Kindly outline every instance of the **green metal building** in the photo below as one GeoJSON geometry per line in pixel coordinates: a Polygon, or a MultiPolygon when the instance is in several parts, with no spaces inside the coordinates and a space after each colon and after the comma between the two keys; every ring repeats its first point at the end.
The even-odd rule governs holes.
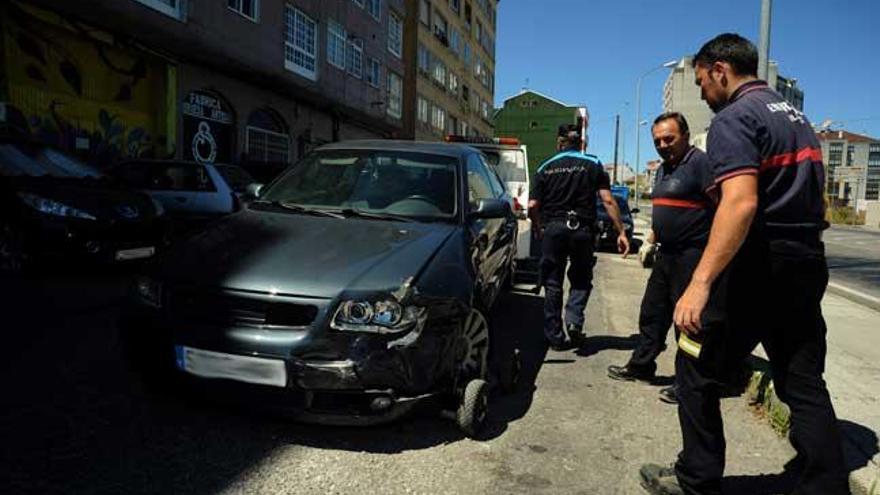
{"type": "Polygon", "coordinates": [[[495,110],[494,120],[496,137],[515,137],[528,147],[529,165],[529,174],[534,174],[540,164],[556,152],[556,141],[558,126],[564,124],[577,124],[578,117],[582,117],[582,134],[587,137],[588,117],[587,109],[583,107],[568,105],[555,99],[532,90],[523,90],[518,94],[505,100],[502,108],[495,110]]]}

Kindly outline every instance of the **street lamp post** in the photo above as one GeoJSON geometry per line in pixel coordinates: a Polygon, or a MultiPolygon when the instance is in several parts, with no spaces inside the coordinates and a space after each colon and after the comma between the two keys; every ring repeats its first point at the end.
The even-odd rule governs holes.
{"type": "Polygon", "coordinates": [[[640,128],[641,124],[640,107],[641,82],[644,77],[658,70],[665,68],[671,68],[678,64],[678,60],[672,60],[660,65],[652,68],[639,76],[637,80],[636,93],[636,115],[635,138],[636,143],[635,162],[635,186],[634,190],[635,200],[635,208],[638,208],[639,202],[639,185],[640,153],[640,128]]]}

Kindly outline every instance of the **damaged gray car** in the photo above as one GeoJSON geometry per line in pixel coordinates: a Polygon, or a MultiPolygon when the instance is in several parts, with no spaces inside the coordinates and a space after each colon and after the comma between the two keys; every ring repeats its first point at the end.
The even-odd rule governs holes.
{"type": "MultiPolygon", "coordinates": [[[[130,358],[138,367],[226,395],[238,391],[259,396],[260,405],[278,406],[304,420],[331,424],[371,424],[395,419],[425,401],[438,402],[470,437],[479,433],[488,413],[490,327],[487,315],[499,293],[513,278],[517,223],[509,193],[478,151],[465,145],[395,141],[354,141],[322,146],[270,183],[247,209],[223,219],[205,231],[168,251],[135,285],[132,298],[119,323],[130,358]]],[[[500,357],[491,381],[509,389],[515,387],[519,365],[516,351],[500,357]]]]}

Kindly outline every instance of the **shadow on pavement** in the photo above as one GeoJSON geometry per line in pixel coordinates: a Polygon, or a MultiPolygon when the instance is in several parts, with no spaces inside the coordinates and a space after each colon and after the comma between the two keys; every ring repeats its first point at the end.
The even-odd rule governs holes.
{"type": "MultiPolygon", "coordinates": [[[[781,473],[771,474],[733,476],[725,477],[723,481],[724,493],[764,495],[773,495],[783,493],[791,493],[795,488],[803,468],[803,462],[800,457],[796,456],[785,464],[781,473]]],[[[840,420],[838,424],[842,434],[845,438],[843,444],[847,472],[852,472],[867,466],[880,451],[877,434],[873,431],[861,425],[845,420],[840,420]]]]}
{"type": "Polygon", "coordinates": [[[588,357],[605,350],[631,350],[636,348],[640,337],[639,334],[633,334],[627,337],[603,336],[593,336],[585,338],[581,346],[576,352],[577,356],[588,357]]]}
{"type": "MultiPolygon", "coordinates": [[[[245,409],[225,407],[174,396],[149,392],[127,368],[115,328],[117,312],[112,303],[128,281],[112,277],[102,281],[80,281],[94,289],[77,294],[69,280],[35,283],[14,307],[5,306],[4,335],[15,333],[15,346],[5,346],[0,365],[0,435],[4,447],[0,451],[0,493],[215,493],[231,485],[245,473],[282,451],[288,463],[296,467],[298,456],[316,455],[301,447],[359,452],[392,453],[429,448],[465,438],[454,423],[428,411],[389,425],[362,428],[307,425],[245,409]],[[63,312],[47,312],[55,295],[69,293],[70,303],[63,312]],[[10,328],[7,321],[17,321],[20,326],[10,328]]],[[[490,439],[502,435],[510,423],[526,415],[531,406],[536,380],[547,349],[541,331],[541,298],[530,294],[503,294],[491,317],[496,333],[503,335],[496,353],[501,356],[514,347],[521,349],[522,365],[520,386],[514,394],[493,393],[489,422],[483,438],[490,439]]]]}

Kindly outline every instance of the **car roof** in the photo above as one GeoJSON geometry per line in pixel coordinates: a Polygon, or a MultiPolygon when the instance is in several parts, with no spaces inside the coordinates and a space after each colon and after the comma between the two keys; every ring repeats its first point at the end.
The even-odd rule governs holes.
{"type": "Polygon", "coordinates": [[[314,151],[353,150],[375,150],[424,153],[454,157],[460,158],[479,151],[465,144],[453,143],[420,141],[398,140],[352,140],[332,143],[321,146],[314,151]]]}

